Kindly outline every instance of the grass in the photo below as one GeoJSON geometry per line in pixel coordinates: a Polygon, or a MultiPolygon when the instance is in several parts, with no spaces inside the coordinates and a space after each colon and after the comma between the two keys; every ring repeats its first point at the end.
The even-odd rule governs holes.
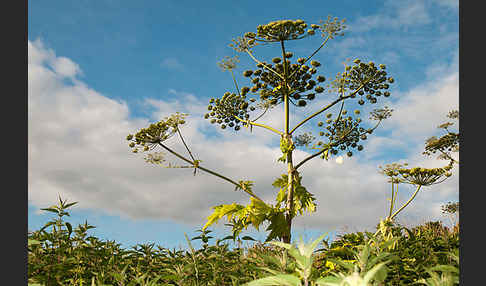
{"type": "Polygon", "coordinates": [[[302,252],[308,245],[303,244],[297,247],[280,243],[265,243],[257,242],[250,246],[229,248],[229,240],[211,238],[209,230],[201,231],[191,239],[186,235],[187,250],[167,249],[152,243],[138,244],[125,250],[115,241],[103,241],[87,233],[94,227],[86,222],[74,228],[62,218],[70,214],[65,210],[75,204],[59,200],[59,205],[44,209],[58,215],[39,229],[28,234],[28,285],[124,285],[128,286],[143,285],[242,285],[251,281],[250,285],[410,285],[415,283],[429,285],[458,285],[459,265],[459,233],[458,224],[452,230],[438,222],[428,222],[410,229],[393,222],[383,222],[376,233],[357,232],[338,235],[332,243],[323,236],[314,242],[314,249],[302,252]],[[202,240],[201,249],[193,249],[192,240],[202,240]],[[294,282],[279,280],[284,278],[294,282]],[[297,281],[303,284],[291,284],[297,281]]]}

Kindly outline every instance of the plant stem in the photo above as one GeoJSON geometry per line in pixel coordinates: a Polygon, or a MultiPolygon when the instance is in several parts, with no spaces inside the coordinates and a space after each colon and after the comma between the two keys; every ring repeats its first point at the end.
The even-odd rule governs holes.
{"type": "Polygon", "coordinates": [[[180,128],[176,128],[177,131],[181,140],[185,147],[191,157],[193,161],[195,161],[195,157],[194,159],[193,155],[186,144],[183,138],[179,129],[180,128]]]}
{"type": "Polygon", "coordinates": [[[245,123],[252,125],[261,127],[267,129],[276,133],[282,136],[283,134],[282,132],[275,129],[271,127],[267,126],[266,125],[253,122],[249,121],[251,120],[246,120],[242,119],[235,115],[231,115],[233,116],[238,120],[245,123]]]}
{"type": "MultiPolygon", "coordinates": [[[[300,66],[304,65],[307,61],[311,58],[326,44],[330,37],[328,36],[324,42],[322,43],[320,47],[313,52],[310,56],[305,59],[305,60],[300,66]]],[[[292,74],[290,74],[289,78],[290,78],[300,69],[296,69],[292,74]]]]}
{"type": "Polygon", "coordinates": [[[353,92],[346,96],[341,96],[337,99],[325,107],[308,117],[301,122],[293,128],[290,132],[290,134],[291,134],[299,127],[311,119],[333,106],[340,101],[351,97],[353,96],[367,84],[373,78],[370,78],[357,89],[353,92]]]}
{"type": "Polygon", "coordinates": [[[392,193],[390,205],[389,215],[388,217],[390,218],[392,214],[394,201],[394,188],[393,177],[392,179],[392,193]]]}
{"type": "Polygon", "coordinates": [[[191,161],[183,156],[172,150],[163,144],[159,142],[158,144],[168,151],[172,154],[183,160],[193,165],[194,167],[202,170],[213,175],[225,180],[235,185],[240,188],[248,194],[258,200],[264,202],[263,200],[258,197],[258,196],[247,190],[243,186],[236,182],[224,176],[203,167],[198,164],[197,165],[192,161],[191,161]]]}
{"type": "Polygon", "coordinates": [[[261,62],[253,56],[253,54],[248,50],[245,51],[250,55],[250,56],[253,60],[262,65],[267,69],[270,71],[272,71],[274,73],[283,80],[285,79],[277,72],[268,66],[261,62]]]}
{"type": "Polygon", "coordinates": [[[399,209],[389,218],[392,219],[402,210],[414,199],[421,187],[421,185],[419,185],[416,190],[413,194],[411,198],[399,209]]]}
{"type": "MultiPolygon", "coordinates": [[[[293,193],[294,189],[293,187],[294,175],[295,169],[293,168],[292,157],[292,152],[291,148],[287,153],[287,159],[286,157],[287,165],[288,181],[287,185],[288,189],[286,206],[287,212],[286,216],[287,226],[287,234],[282,236],[283,242],[286,243],[291,243],[291,231],[293,214],[294,202],[293,193]]],[[[284,138],[288,143],[291,147],[293,143],[291,134],[289,132],[289,98],[287,78],[287,64],[285,48],[283,39],[281,40],[282,56],[284,67],[284,74],[282,87],[284,92],[284,100],[285,122],[285,131],[284,138]]]]}

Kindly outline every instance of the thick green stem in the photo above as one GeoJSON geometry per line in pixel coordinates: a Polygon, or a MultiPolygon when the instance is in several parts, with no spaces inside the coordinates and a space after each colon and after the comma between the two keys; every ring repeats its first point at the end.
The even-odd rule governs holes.
{"type": "Polygon", "coordinates": [[[419,185],[416,190],[413,194],[411,198],[400,208],[392,215],[391,214],[390,219],[392,219],[401,211],[414,199],[421,187],[421,185],[419,185]]]}
{"type": "MultiPolygon", "coordinates": [[[[392,194],[390,204],[390,208],[388,217],[390,218],[392,214],[394,201],[394,188],[393,177],[392,179],[392,194]]],[[[398,186],[397,187],[398,189],[398,186]]]]}
{"type": "MultiPolygon", "coordinates": [[[[293,185],[294,177],[294,171],[292,159],[292,149],[290,149],[287,154],[286,160],[287,164],[288,182],[287,187],[288,187],[286,207],[287,212],[286,216],[287,228],[287,234],[282,236],[283,242],[286,243],[291,243],[291,232],[293,213],[294,204],[293,193],[294,189],[293,185]]],[[[284,42],[282,39],[281,43],[283,64],[284,66],[284,72],[283,81],[282,85],[284,94],[284,101],[285,123],[285,129],[284,138],[289,146],[293,145],[291,133],[290,135],[289,130],[289,98],[287,77],[288,75],[288,70],[287,61],[285,55],[286,54],[285,49],[284,42]]]]}

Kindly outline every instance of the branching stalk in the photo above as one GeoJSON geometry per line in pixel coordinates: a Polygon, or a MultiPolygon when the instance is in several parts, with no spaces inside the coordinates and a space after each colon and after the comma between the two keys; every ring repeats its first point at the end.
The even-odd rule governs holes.
{"type": "Polygon", "coordinates": [[[242,119],[235,115],[232,115],[241,122],[252,125],[257,126],[264,128],[265,128],[278,134],[281,136],[284,134],[282,132],[275,129],[271,127],[267,126],[263,124],[252,122],[250,120],[246,120],[242,119]]]}
{"type": "Polygon", "coordinates": [[[159,142],[158,144],[168,151],[169,152],[182,160],[187,162],[193,165],[194,167],[202,170],[213,175],[225,180],[231,183],[240,188],[248,194],[258,200],[264,202],[263,200],[256,195],[249,191],[242,185],[224,176],[203,167],[198,164],[196,164],[183,156],[172,150],[163,144],[159,142]]]}
{"type": "Polygon", "coordinates": [[[414,199],[421,187],[421,185],[418,185],[418,186],[416,190],[408,201],[400,208],[391,216],[390,215],[390,219],[392,219],[401,211],[414,199]]]}
{"type": "MultiPolygon", "coordinates": [[[[393,177],[392,180],[392,193],[390,206],[389,215],[388,217],[390,218],[392,215],[393,208],[394,202],[394,186],[393,177]]],[[[397,187],[398,189],[398,184],[397,187]]]]}
{"type": "MultiPolygon", "coordinates": [[[[341,140],[338,141],[330,144],[328,148],[323,149],[320,151],[307,157],[300,162],[295,166],[295,170],[296,170],[300,167],[306,162],[318,156],[327,150],[329,150],[331,147],[335,145],[339,145],[341,142],[341,140]]],[[[344,138],[352,132],[357,127],[354,127],[348,131],[343,137],[344,138]]],[[[381,121],[381,120],[371,129],[373,130],[377,128],[381,121]]]]}
{"type": "Polygon", "coordinates": [[[298,127],[299,127],[316,116],[330,108],[340,101],[351,97],[353,96],[367,84],[371,79],[371,78],[364,83],[357,89],[353,92],[346,96],[341,96],[337,99],[325,107],[308,117],[301,122],[293,128],[290,132],[291,135],[298,127]]]}
{"type": "Polygon", "coordinates": [[[274,73],[283,80],[284,80],[284,77],[280,74],[268,66],[261,62],[253,56],[251,52],[248,49],[247,52],[253,60],[262,65],[267,69],[273,72],[274,73]]]}
{"type": "MultiPolygon", "coordinates": [[[[303,65],[317,53],[327,42],[329,40],[330,36],[329,35],[323,43],[322,43],[320,47],[313,52],[310,56],[306,58],[304,62],[299,66],[302,66],[303,65]]],[[[295,71],[290,74],[289,78],[293,78],[292,77],[298,70],[297,68],[295,71]]]]}

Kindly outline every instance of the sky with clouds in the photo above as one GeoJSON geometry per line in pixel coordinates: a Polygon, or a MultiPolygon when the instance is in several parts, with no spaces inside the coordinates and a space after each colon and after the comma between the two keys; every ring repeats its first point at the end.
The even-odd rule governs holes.
{"type": "MultiPolygon", "coordinates": [[[[232,39],[249,31],[256,32],[256,26],[280,19],[302,19],[309,23],[318,23],[329,15],[347,19],[345,36],[335,38],[314,57],[323,64],[318,72],[330,79],[343,69],[343,61],[354,58],[386,64],[388,73],[396,79],[389,98],[379,98],[377,105],[364,104],[362,111],[365,115],[374,108],[388,106],[395,111],[363,144],[365,149],[351,157],[344,156],[341,165],[334,156],[328,161],[317,158],[306,163],[301,169],[303,184],[317,198],[317,212],[295,219],[293,235],[310,239],[323,233],[372,229],[387,213],[390,186],[377,166],[395,162],[408,162],[411,166],[442,167],[446,161],[422,155],[425,139],[442,134],[437,126],[446,121],[448,112],[458,108],[458,1],[354,1],[346,0],[331,4],[316,1],[212,2],[157,1],[125,2],[102,0],[94,1],[29,2],[28,45],[28,180],[29,230],[38,229],[52,217],[39,210],[57,203],[59,197],[78,202],[68,219],[74,226],[85,221],[97,227],[92,233],[103,239],[115,240],[127,248],[139,243],[154,242],[164,247],[185,247],[184,232],[194,237],[215,205],[234,202],[247,204],[248,197],[223,180],[202,172],[193,177],[192,169],[168,169],[146,163],[143,155],[131,153],[125,136],[178,111],[190,114],[181,132],[191,149],[204,166],[233,179],[255,181],[254,192],[269,202],[273,202],[277,191],[270,184],[287,169],[275,160],[280,156],[278,136],[260,128],[237,132],[219,129],[203,118],[210,98],[221,97],[225,91],[234,92],[232,76],[216,65],[225,56],[236,54],[228,45],[232,39]]],[[[441,205],[459,198],[459,169],[455,167],[451,178],[440,184],[423,188],[414,201],[396,218],[408,226],[431,220],[448,220],[441,213],[441,205]]],[[[307,106],[293,111],[292,126],[333,99],[335,95],[325,93],[307,106]]],[[[321,37],[317,36],[288,44],[297,58],[307,56],[320,45],[321,37]]],[[[274,128],[282,129],[283,106],[277,106],[261,120],[274,128]]],[[[240,86],[248,82],[240,73],[253,67],[250,58],[241,53],[236,75],[240,86]]],[[[268,61],[280,51],[271,47],[256,47],[253,54],[268,61]]],[[[219,238],[230,233],[222,221],[212,228],[219,238]]],[[[401,185],[399,200],[405,202],[414,190],[401,185]]],[[[311,154],[313,150],[300,149],[295,152],[296,163],[311,154]]],[[[174,137],[166,144],[182,153],[184,146],[174,137]]],[[[246,233],[263,241],[266,233],[250,230],[246,233]]],[[[311,121],[301,131],[315,131],[315,122],[311,121]]]]}

